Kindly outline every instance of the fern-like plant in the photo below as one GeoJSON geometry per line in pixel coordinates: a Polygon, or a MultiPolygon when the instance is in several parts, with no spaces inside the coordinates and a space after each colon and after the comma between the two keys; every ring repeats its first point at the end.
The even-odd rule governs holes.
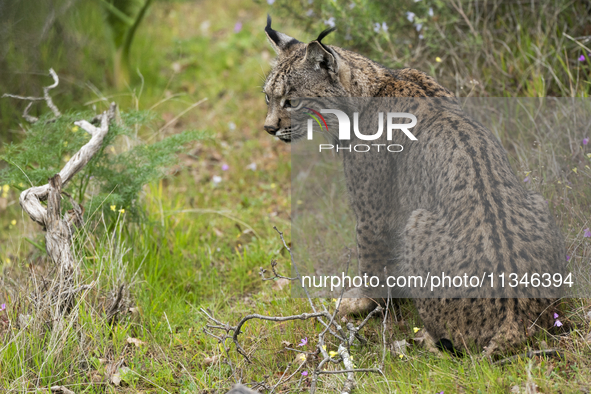
{"type": "MultiPolygon", "coordinates": [[[[153,113],[144,111],[129,111],[121,114],[121,124],[112,124],[100,150],[84,168],[72,180],[64,190],[72,195],[81,204],[85,207],[85,218],[89,219],[102,210],[106,218],[115,218],[124,211],[132,221],[141,217],[142,212],[138,197],[143,186],[159,179],[165,175],[168,168],[176,162],[178,154],[188,142],[204,138],[203,132],[187,131],[148,145],[135,138],[133,130],[136,125],[150,123],[154,118],[153,113]],[[126,146],[132,145],[132,149],[121,149],[120,142],[127,137],[126,146]]],[[[7,145],[4,153],[0,158],[8,163],[7,167],[0,172],[0,185],[7,184],[19,190],[47,183],[48,178],[59,172],[65,164],[90,138],[88,134],[74,125],[74,121],[93,118],[91,113],[67,112],[54,122],[46,122],[48,116],[43,117],[28,128],[21,143],[7,145]]]]}

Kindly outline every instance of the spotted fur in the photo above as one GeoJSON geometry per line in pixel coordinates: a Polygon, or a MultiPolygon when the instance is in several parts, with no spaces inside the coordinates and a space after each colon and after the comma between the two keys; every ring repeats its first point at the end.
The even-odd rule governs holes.
{"type": "MultiPolygon", "coordinates": [[[[277,62],[265,81],[264,88],[269,104],[265,125],[265,131],[288,143],[302,136],[302,131],[292,128],[290,123],[291,99],[299,97],[358,97],[439,98],[435,105],[433,100],[424,100],[409,110],[429,126],[420,139],[421,143],[407,145],[403,155],[343,155],[345,176],[351,204],[356,217],[360,272],[382,277],[383,267],[387,264],[391,273],[464,270],[472,270],[476,262],[489,264],[491,271],[528,272],[552,271],[565,257],[564,241],[543,198],[538,194],[526,191],[511,169],[505,150],[491,132],[467,116],[460,108],[453,94],[424,73],[413,69],[390,70],[356,53],[321,43],[323,36],[307,44],[271,30],[270,18],[265,32],[278,55],[277,62]]],[[[553,299],[542,298],[532,293],[531,298],[480,298],[414,299],[418,312],[424,323],[428,340],[445,347],[464,348],[474,345],[485,348],[488,354],[518,345],[535,332],[552,326],[553,299]]],[[[343,313],[367,312],[375,304],[356,289],[343,304],[343,313]]]]}

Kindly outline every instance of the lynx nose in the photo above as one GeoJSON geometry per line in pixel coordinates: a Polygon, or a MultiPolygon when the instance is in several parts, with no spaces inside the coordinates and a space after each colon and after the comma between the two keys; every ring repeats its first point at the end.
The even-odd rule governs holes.
{"type": "Polygon", "coordinates": [[[264,128],[269,134],[273,135],[277,134],[276,133],[279,129],[279,127],[273,126],[269,126],[265,125],[264,128]]]}

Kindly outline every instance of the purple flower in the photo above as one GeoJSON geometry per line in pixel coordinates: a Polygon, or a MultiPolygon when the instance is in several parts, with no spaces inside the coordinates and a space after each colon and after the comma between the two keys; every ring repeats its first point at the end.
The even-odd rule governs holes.
{"type": "Polygon", "coordinates": [[[415,15],[414,13],[409,11],[410,12],[406,12],[406,16],[408,21],[412,23],[414,21],[415,15]]]}
{"type": "Polygon", "coordinates": [[[242,29],[242,24],[241,22],[237,22],[234,27],[234,33],[239,33],[242,29]]]}
{"type": "Polygon", "coordinates": [[[590,238],[591,236],[591,232],[590,228],[586,228],[584,231],[584,232],[583,236],[587,238],[590,238]]]}
{"type": "Polygon", "coordinates": [[[270,6],[271,5],[276,1],[274,0],[267,0],[267,2],[270,6]]]}
{"type": "Polygon", "coordinates": [[[569,261],[571,257],[567,255],[566,257],[566,261],[569,261]]]}
{"type": "Polygon", "coordinates": [[[4,303],[0,305],[0,311],[2,311],[6,309],[6,304],[4,303]]]}
{"type": "Polygon", "coordinates": [[[530,177],[528,176],[527,175],[523,181],[525,183],[531,182],[530,181],[530,177]]]}
{"type": "Polygon", "coordinates": [[[229,165],[225,164],[222,165],[222,170],[225,171],[227,171],[229,169],[229,165]]]}
{"type": "Polygon", "coordinates": [[[563,324],[560,320],[556,320],[554,324],[555,327],[559,327],[563,326],[563,324]]]}
{"type": "Polygon", "coordinates": [[[585,137],[582,142],[585,147],[589,142],[589,137],[585,137]]]}
{"type": "Polygon", "coordinates": [[[559,316],[558,313],[554,312],[553,317],[554,319],[558,319],[559,316]]]}
{"type": "Polygon", "coordinates": [[[296,346],[303,346],[307,345],[308,341],[308,338],[306,337],[300,340],[302,341],[296,346]]]}
{"type": "Polygon", "coordinates": [[[388,31],[388,27],[386,23],[387,22],[382,22],[382,23],[381,27],[384,32],[387,32],[388,31]]]}
{"type": "Polygon", "coordinates": [[[300,374],[303,376],[308,376],[308,371],[304,371],[300,374]]]}
{"type": "Polygon", "coordinates": [[[378,23],[374,23],[374,29],[373,29],[375,33],[379,33],[380,29],[381,29],[381,25],[378,23]]]}
{"type": "Polygon", "coordinates": [[[585,61],[585,57],[584,55],[580,55],[579,59],[578,57],[579,62],[581,62],[585,61]]]}
{"type": "Polygon", "coordinates": [[[324,24],[330,26],[331,28],[336,26],[335,19],[335,17],[330,17],[329,19],[324,21],[324,24]]]}

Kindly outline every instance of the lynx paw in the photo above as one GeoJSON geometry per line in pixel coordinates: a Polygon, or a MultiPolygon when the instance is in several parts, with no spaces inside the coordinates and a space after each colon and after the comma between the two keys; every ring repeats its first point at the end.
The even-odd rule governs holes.
{"type": "Polygon", "coordinates": [[[378,304],[377,302],[369,298],[364,297],[364,296],[358,288],[347,291],[344,295],[340,305],[339,312],[339,316],[354,315],[364,315],[372,311],[378,304]]]}

